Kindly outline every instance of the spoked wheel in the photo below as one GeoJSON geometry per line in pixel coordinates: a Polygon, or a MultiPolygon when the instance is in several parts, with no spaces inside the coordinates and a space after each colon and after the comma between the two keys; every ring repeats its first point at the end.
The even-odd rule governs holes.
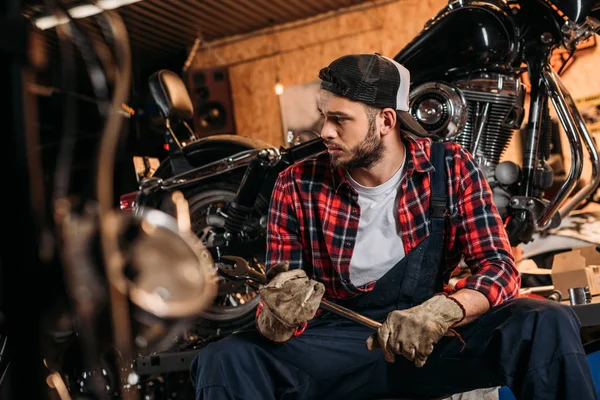
{"type": "MultiPolygon", "coordinates": [[[[226,212],[227,207],[236,195],[238,184],[232,183],[217,183],[203,186],[186,195],[189,205],[193,231],[210,251],[217,247],[222,251],[227,251],[227,235],[225,230],[226,212]]],[[[255,311],[259,300],[257,290],[245,281],[235,281],[220,277],[218,294],[213,303],[203,313],[199,325],[210,330],[214,328],[219,330],[219,336],[253,323],[255,311]]],[[[249,219],[245,225],[241,235],[243,240],[251,240],[263,234],[266,221],[267,203],[264,199],[259,198],[249,219]]],[[[246,258],[249,264],[259,269],[264,260],[264,250],[260,253],[246,258]]],[[[214,257],[217,264],[219,264],[218,257],[214,257]]],[[[238,255],[223,253],[219,255],[238,255]]]]}

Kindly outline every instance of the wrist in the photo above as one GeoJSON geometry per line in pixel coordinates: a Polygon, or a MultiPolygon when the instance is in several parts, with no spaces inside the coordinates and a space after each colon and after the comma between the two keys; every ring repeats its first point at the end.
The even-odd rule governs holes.
{"type": "Polygon", "coordinates": [[[455,298],[444,293],[437,294],[429,300],[433,303],[434,310],[445,322],[449,329],[461,323],[466,318],[466,310],[462,303],[455,298]]]}
{"type": "Polygon", "coordinates": [[[455,326],[459,324],[465,319],[466,315],[466,310],[462,303],[455,298],[446,294],[444,294],[445,297],[456,304],[460,310],[460,318],[455,322],[451,325],[451,327],[455,326]]]}

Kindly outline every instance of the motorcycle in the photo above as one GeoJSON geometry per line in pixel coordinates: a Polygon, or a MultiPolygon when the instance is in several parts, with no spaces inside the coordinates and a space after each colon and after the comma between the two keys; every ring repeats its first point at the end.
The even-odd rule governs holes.
{"type": "MultiPolygon", "coordinates": [[[[591,196],[600,183],[600,163],[597,150],[582,118],[559,75],[549,64],[552,50],[562,47],[573,53],[577,44],[596,34],[600,25],[593,16],[596,11],[596,1],[545,1],[456,0],[450,2],[434,17],[426,23],[422,31],[393,58],[411,71],[410,111],[432,139],[460,143],[475,156],[489,182],[513,247],[530,242],[536,233],[558,226],[562,218],[591,196]],[[549,162],[552,137],[550,103],[554,108],[569,142],[572,162],[568,175],[549,199],[544,196],[556,180],[549,162]],[[522,166],[510,161],[500,161],[510,141],[522,125],[527,114],[522,166]],[[582,174],[584,145],[591,161],[592,175],[586,184],[575,190],[582,174]],[[530,78],[529,96],[524,81],[525,72],[530,78]]],[[[140,211],[148,207],[165,209],[164,200],[172,190],[182,191],[189,203],[193,230],[209,250],[217,264],[224,255],[242,256],[258,271],[263,271],[268,202],[277,174],[290,165],[326,149],[319,138],[288,147],[277,148],[259,140],[235,135],[217,135],[198,139],[187,122],[193,115],[193,107],[184,83],[178,75],[163,69],[152,76],[149,82],[152,95],[165,120],[165,137],[171,153],[151,177],[141,181],[132,208],[140,211]]],[[[204,313],[193,336],[204,343],[227,335],[252,323],[258,299],[256,288],[221,277],[217,299],[204,313]]]]}
{"type": "Polygon", "coordinates": [[[550,55],[555,48],[562,46],[572,54],[578,44],[598,32],[598,20],[590,16],[597,3],[593,1],[573,2],[564,1],[453,1],[426,25],[423,31],[393,58],[411,70],[411,113],[432,136],[461,143],[476,157],[493,189],[494,199],[504,220],[511,244],[528,243],[536,231],[552,228],[560,224],[561,216],[566,216],[597,189],[600,178],[600,166],[596,147],[574,102],[559,76],[550,66],[550,55]],[[553,197],[546,199],[543,194],[554,182],[553,170],[549,165],[552,135],[549,100],[554,107],[570,143],[572,165],[568,175],[553,197]],[[527,106],[528,113],[522,167],[510,161],[498,162],[517,128],[521,127],[527,106]],[[582,141],[588,151],[592,166],[592,175],[587,185],[572,193],[582,174],[583,158],[582,141]],[[521,77],[526,70],[531,83],[528,106],[524,105],[526,88],[521,77]],[[422,51],[435,46],[437,52],[422,51]]]}
{"type": "MultiPolygon", "coordinates": [[[[150,207],[168,211],[165,194],[177,189],[183,192],[189,204],[193,231],[209,250],[218,267],[224,267],[219,261],[226,255],[241,256],[260,272],[264,272],[265,240],[268,204],[271,191],[279,173],[291,164],[327,149],[320,139],[304,141],[295,138],[296,145],[283,149],[278,149],[260,140],[229,134],[215,135],[196,140],[193,132],[185,120],[193,117],[193,106],[185,85],[180,77],[171,71],[161,70],[152,75],[149,81],[151,94],[165,120],[165,134],[170,153],[168,158],[163,161],[151,177],[141,180],[139,192],[122,196],[123,209],[132,209],[135,213],[150,207]]],[[[233,281],[221,276],[218,295],[213,304],[204,311],[192,336],[203,343],[223,337],[238,329],[254,324],[254,315],[258,300],[256,289],[241,281],[233,281]]]]}

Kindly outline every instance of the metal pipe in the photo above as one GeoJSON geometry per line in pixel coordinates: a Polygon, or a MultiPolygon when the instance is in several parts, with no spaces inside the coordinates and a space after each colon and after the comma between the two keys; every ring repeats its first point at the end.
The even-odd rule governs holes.
{"type": "Polygon", "coordinates": [[[550,98],[569,141],[571,153],[571,167],[567,178],[563,184],[559,189],[537,221],[539,227],[544,228],[556,213],[563,202],[573,190],[581,175],[583,167],[582,159],[583,155],[581,143],[577,135],[578,131],[575,122],[567,105],[558,76],[554,73],[550,67],[546,66],[543,71],[542,75],[546,88],[547,93],[550,98]]]}
{"type": "Polygon", "coordinates": [[[476,115],[477,125],[474,140],[473,138],[473,143],[471,147],[471,154],[476,158],[476,153],[480,143],[483,132],[488,120],[489,111],[490,103],[485,103],[482,108],[480,103],[478,101],[476,115]]]}
{"type": "Polygon", "coordinates": [[[218,175],[230,172],[238,168],[246,167],[262,152],[266,151],[271,153],[272,162],[278,162],[280,157],[284,158],[286,164],[290,164],[327,149],[320,138],[280,151],[274,148],[254,149],[246,150],[213,162],[209,164],[187,171],[164,180],[153,178],[146,179],[140,186],[140,190],[146,191],[161,190],[169,191],[177,189],[182,189],[191,185],[196,184],[205,179],[212,178],[218,175]]]}
{"type": "MultiPolygon", "coordinates": [[[[257,157],[261,150],[253,149],[246,150],[213,162],[209,164],[187,171],[164,180],[156,180],[157,187],[152,187],[152,189],[160,189],[169,191],[176,189],[181,189],[208,178],[211,178],[221,174],[226,173],[239,168],[246,167],[257,157]]],[[[142,186],[140,189],[144,189],[142,186]]]]}
{"type": "Polygon", "coordinates": [[[180,151],[181,149],[182,151],[182,145],[178,139],[176,135],[173,131],[171,127],[170,120],[169,118],[166,118],[165,123],[167,130],[173,140],[177,145],[180,151]]]}
{"type": "Polygon", "coordinates": [[[320,308],[338,315],[357,323],[375,330],[378,330],[382,325],[381,323],[364,316],[356,312],[341,306],[325,299],[321,300],[320,308]]]}
{"type": "Polygon", "coordinates": [[[600,159],[598,151],[581,115],[574,102],[570,94],[564,86],[559,76],[553,70],[552,73],[561,90],[572,117],[575,121],[580,136],[583,140],[586,146],[590,158],[592,169],[590,180],[587,185],[582,188],[572,196],[570,200],[559,209],[559,213],[563,217],[567,215],[595,190],[596,190],[600,182],[600,159]]]}
{"type": "MultiPolygon", "coordinates": [[[[268,283],[268,279],[266,275],[250,267],[245,259],[237,256],[224,256],[221,258],[231,260],[235,263],[233,268],[225,268],[217,267],[220,274],[231,279],[238,280],[243,280],[250,279],[264,285],[268,283]]],[[[364,316],[352,310],[322,298],[320,304],[320,308],[362,325],[366,326],[375,330],[379,329],[383,324],[364,316]]]]}

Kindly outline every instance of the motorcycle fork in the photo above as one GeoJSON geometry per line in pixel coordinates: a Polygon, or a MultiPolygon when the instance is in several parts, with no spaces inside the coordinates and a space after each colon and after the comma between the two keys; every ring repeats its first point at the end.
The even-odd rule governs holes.
{"type": "Polygon", "coordinates": [[[536,170],[539,164],[539,148],[544,118],[544,111],[548,109],[542,76],[543,66],[550,50],[546,48],[537,48],[535,52],[527,54],[528,73],[531,85],[530,92],[529,111],[523,148],[522,172],[517,195],[511,196],[510,205],[512,212],[506,223],[506,228],[511,244],[516,245],[523,242],[528,243],[537,229],[537,217],[545,208],[545,204],[541,201],[539,193],[536,193],[536,170]]]}
{"type": "Polygon", "coordinates": [[[546,96],[541,75],[542,67],[541,57],[536,57],[536,60],[528,63],[528,71],[531,84],[529,110],[529,114],[526,132],[525,142],[523,152],[523,172],[521,184],[520,196],[527,197],[533,197],[534,193],[534,183],[535,173],[538,163],[538,148],[542,131],[544,112],[544,106],[548,104],[545,100],[546,96]]]}
{"type": "Polygon", "coordinates": [[[236,235],[241,233],[245,222],[251,214],[257,199],[260,193],[267,174],[271,168],[279,162],[280,158],[279,153],[270,149],[260,150],[255,159],[251,161],[246,170],[235,197],[229,205],[227,211],[227,217],[225,221],[225,227],[229,236],[236,235]]]}
{"type": "Polygon", "coordinates": [[[299,145],[278,151],[272,148],[260,150],[248,166],[243,177],[236,196],[230,204],[227,211],[227,217],[225,225],[229,237],[242,232],[244,223],[251,213],[269,172],[275,167],[289,165],[310,156],[326,150],[322,140],[318,138],[299,145]]]}

